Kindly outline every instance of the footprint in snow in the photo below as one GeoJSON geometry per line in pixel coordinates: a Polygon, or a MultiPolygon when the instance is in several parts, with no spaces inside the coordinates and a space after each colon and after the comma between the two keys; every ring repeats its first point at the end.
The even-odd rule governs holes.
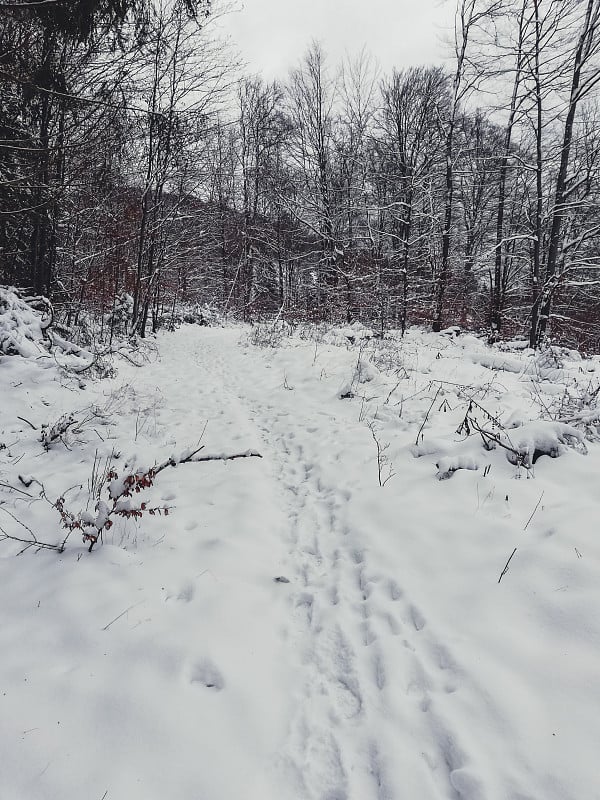
{"type": "Polygon", "coordinates": [[[383,690],[386,684],[386,672],[384,662],[381,653],[375,653],[373,660],[373,667],[376,686],[380,691],[383,690]]]}
{"type": "Polygon", "coordinates": [[[421,631],[425,627],[426,623],[425,617],[422,614],[416,607],[411,605],[409,610],[411,619],[414,627],[416,631],[421,631]]]}
{"type": "Polygon", "coordinates": [[[468,800],[478,800],[485,795],[482,784],[478,777],[470,770],[465,768],[458,768],[451,772],[449,778],[452,788],[458,792],[461,799],[468,800]]]}
{"type": "Polygon", "coordinates": [[[442,645],[438,645],[434,647],[433,652],[437,659],[440,670],[454,676],[459,676],[459,669],[453,657],[447,649],[442,645]]]}
{"type": "Polygon", "coordinates": [[[377,640],[377,636],[368,622],[361,623],[362,639],[364,646],[369,646],[377,640]]]}
{"type": "Polygon", "coordinates": [[[306,622],[310,627],[313,621],[314,603],[314,596],[308,592],[303,592],[298,595],[295,604],[295,608],[302,611],[306,617],[306,622]]]}
{"type": "Polygon", "coordinates": [[[191,602],[193,600],[195,593],[195,587],[191,581],[184,584],[181,588],[177,596],[177,600],[187,603],[191,602]]]}
{"type": "Polygon", "coordinates": [[[214,664],[207,658],[197,662],[192,666],[190,678],[190,683],[195,684],[200,684],[206,688],[218,692],[224,688],[225,684],[222,674],[214,664]]]}
{"type": "Polygon", "coordinates": [[[395,636],[400,634],[402,629],[401,623],[391,614],[387,613],[383,613],[382,618],[387,624],[389,628],[390,633],[395,636]]]}
{"type": "Polygon", "coordinates": [[[334,717],[341,716],[347,719],[355,717],[361,712],[363,703],[359,688],[357,682],[352,677],[339,677],[329,688],[328,692],[333,702],[332,712],[334,717]]]}

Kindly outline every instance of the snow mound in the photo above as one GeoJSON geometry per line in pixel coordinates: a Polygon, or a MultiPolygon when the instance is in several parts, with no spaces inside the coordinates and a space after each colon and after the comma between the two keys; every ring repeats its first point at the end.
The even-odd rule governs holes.
{"type": "Polygon", "coordinates": [[[501,439],[506,448],[507,457],[510,462],[516,464],[520,463],[527,467],[534,465],[540,456],[545,455],[556,458],[564,454],[569,448],[576,449],[583,453],[587,453],[583,432],[572,426],[560,422],[541,420],[537,420],[525,424],[509,432],[505,431],[502,435],[501,439]]]}
{"type": "Polygon", "coordinates": [[[379,369],[370,361],[363,358],[359,358],[354,368],[352,378],[343,382],[337,393],[338,399],[346,399],[355,397],[357,386],[379,380],[381,376],[379,369]]]}
{"type": "Polygon", "coordinates": [[[361,358],[357,363],[355,371],[355,378],[358,383],[366,383],[371,382],[380,378],[380,372],[376,366],[371,362],[361,358]]]}
{"type": "Polygon", "coordinates": [[[354,343],[373,338],[373,331],[357,321],[347,328],[343,328],[338,332],[346,338],[347,338],[350,343],[354,343]]]}
{"type": "Polygon", "coordinates": [[[468,454],[445,456],[441,457],[436,465],[438,469],[438,479],[442,480],[450,478],[455,472],[462,469],[464,470],[477,471],[480,467],[480,463],[478,459],[472,455],[468,454]]]}
{"type": "Polygon", "coordinates": [[[474,364],[479,365],[494,371],[501,371],[519,374],[526,371],[526,366],[518,359],[491,352],[485,353],[470,353],[469,356],[474,364]]]}

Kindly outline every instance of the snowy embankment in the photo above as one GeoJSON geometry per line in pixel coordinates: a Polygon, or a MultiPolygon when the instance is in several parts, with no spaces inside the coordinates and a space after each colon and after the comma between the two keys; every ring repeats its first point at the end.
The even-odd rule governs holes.
{"type": "MultiPolygon", "coordinates": [[[[598,497],[599,452],[594,405],[600,362],[564,352],[561,358],[491,350],[473,337],[454,338],[410,332],[404,340],[368,341],[359,330],[284,336],[277,348],[257,348],[246,331],[187,327],[159,338],[160,358],[140,370],[123,363],[116,379],[80,384],[18,356],[0,360],[3,402],[0,411],[0,528],[27,538],[22,522],[42,539],[60,542],[66,535],[52,502],[63,495],[68,508],[84,511],[94,466],[110,465],[119,474],[151,466],[202,443],[206,454],[224,455],[257,449],[264,457],[181,465],[161,472],[143,498],[170,514],[117,519],[91,554],[74,530],[63,553],[25,551],[12,541],[0,542],[0,739],[2,796],[27,800],[162,800],[169,798],[223,800],[414,800],[576,800],[598,797],[595,762],[600,745],[597,677],[600,667],[598,497]],[[71,415],[78,421],[44,448],[41,426],[71,415]],[[38,498],[41,484],[50,503],[38,498]]],[[[280,339],[257,332],[255,341],[280,339]]]]}

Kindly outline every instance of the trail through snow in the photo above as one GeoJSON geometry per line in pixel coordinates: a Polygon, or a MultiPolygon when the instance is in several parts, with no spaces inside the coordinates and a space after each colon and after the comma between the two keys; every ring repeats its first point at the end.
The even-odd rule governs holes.
{"type": "MultiPolygon", "coordinates": [[[[222,334],[213,344],[206,340],[198,362],[237,398],[261,433],[263,453],[271,463],[272,480],[282,488],[274,493],[284,501],[288,522],[286,533],[289,556],[291,643],[301,662],[300,685],[295,691],[294,714],[284,756],[296,789],[292,796],[328,800],[344,800],[351,797],[384,800],[400,797],[476,797],[482,788],[466,768],[466,757],[459,748],[458,732],[446,729],[431,707],[432,693],[457,690],[456,671],[443,643],[424,630],[427,621],[421,611],[405,593],[399,577],[369,557],[370,533],[352,522],[350,501],[375,475],[352,469],[357,441],[365,440],[364,424],[357,421],[355,411],[339,403],[331,409],[331,389],[304,392],[299,402],[295,388],[284,391],[279,375],[269,371],[269,363],[257,363],[251,352],[240,353],[233,335],[225,348],[222,334]]],[[[396,531],[401,536],[401,520],[396,531]]]]}
{"type": "MultiPolygon", "coordinates": [[[[68,548],[60,558],[48,553],[0,558],[3,613],[0,715],[0,796],[17,800],[135,800],[403,800],[586,800],[600,797],[594,769],[600,731],[596,716],[599,624],[591,609],[599,597],[595,577],[600,547],[584,535],[598,509],[583,492],[578,507],[589,506],[576,532],[560,509],[590,467],[576,452],[562,457],[576,476],[570,484],[541,465],[534,489],[504,461],[494,462],[491,477],[461,470],[449,481],[436,481],[430,458],[414,459],[409,449],[434,394],[413,386],[399,412],[384,402],[393,384],[369,383],[362,399],[340,400],[337,392],[356,362],[356,352],[304,342],[282,350],[254,349],[237,329],[186,329],[160,338],[161,360],[139,371],[125,368],[111,389],[120,393],[120,413],[104,443],[150,465],[203,439],[207,453],[258,449],[264,458],[184,466],[160,475],[155,488],[163,501],[176,507],[167,519],[145,521],[140,534],[127,527],[92,555],[68,548]],[[548,512],[541,504],[514,567],[499,586],[497,576],[540,491],[548,492],[548,512]],[[396,474],[381,488],[367,418],[377,419],[396,474]]],[[[43,480],[50,494],[81,479],[98,444],[89,437],[78,461],[69,450],[55,453],[54,472],[43,480]]],[[[39,391],[63,412],[73,397],[46,381],[31,400],[26,416],[44,412],[39,391]]],[[[9,417],[10,397],[2,420],[4,435],[31,436],[31,464],[40,463],[32,432],[9,417]]],[[[491,377],[474,357],[463,370],[478,370],[480,385],[491,377]]],[[[457,364],[447,359],[445,377],[456,379],[457,364]]],[[[434,346],[429,364],[440,369],[434,346]]]]}

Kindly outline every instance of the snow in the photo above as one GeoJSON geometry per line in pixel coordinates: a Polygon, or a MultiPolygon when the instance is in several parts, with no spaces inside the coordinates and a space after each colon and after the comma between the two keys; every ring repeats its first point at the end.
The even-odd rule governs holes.
{"type": "Polygon", "coordinates": [[[172,508],[169,515],[118,518],[92,553],[74,530],[63,552],[23,550],[15,541],[0,541],[0,783],[2,797],[30,800],[163,800],[169,798],[316,800],[480,800],[579,800],[596,797],[600,725],[597,712],[600,659],[598,497],[599,446],[594,439],[596,362],[566,351],[547,365],[525,348],[490,348],[475,337],[412,332],[382,340],[359,334],[351,343],[346,328],[289,331],[275,343],[241,329],[186,326],[158,337],[158,356],[141,369],[120,361],[116,377],[84,384],[42,359],[0,356],[0,529],[26,538],[25,524],[44,541],[61,543],[66,532],[52,503],[58,498],[88,526],[104,518],[125,487],[124,477],[174,459],[131,503],[172,508]],[[71,414],[76,423],[46,451],[41,433],[71,414]],[[378,484],[376,436],[394,473],[383,487],[378,484]],[[201,445],[199,456],[249,455],[234,461],[180,462],[201,445]],[[511,464],[509,447],[529,455],[511,464]],[[477,427],[499,439],[491,449],[477,427]],[[117,474],[102,484],[102,472],[109,467],[117,474]],[[88,498],[99,481],[99,502],[88,498]]]}

